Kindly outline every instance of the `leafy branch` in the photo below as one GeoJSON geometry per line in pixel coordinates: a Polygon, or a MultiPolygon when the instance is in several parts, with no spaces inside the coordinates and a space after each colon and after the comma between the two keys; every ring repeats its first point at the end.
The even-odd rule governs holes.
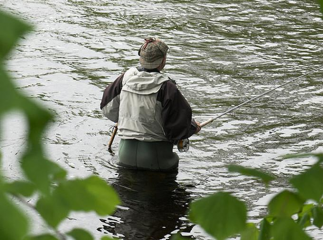
{"type": "MultiPolygon", "coordinates": [[[[64,240],[69,236],[74,239],[83,240],[93,240],[92,235],[83,229],[77,228],[65,233],[61,233],[58,229],[61,222],[68,217],[72,211],[81,211],[86,212],[93,211],[102,216],[112,214],[120,200],[113,188],[107,184],[104,180],[96,176],[91,176],[84,179],[68,179],[66,171],[57,164],[46,158],[43,148],[42,139],[42,134],[49,123],[54,120],[51,113],[26,97],[22,93],[17,91],[4,67],[5,60],[23,35],[32,30],[30,25],[0,10],[0,101],[5,104],[0,104],[0,121],[4,114],[12,110],[17,110],[23,113],[26,117],[28,125],[27,146],[19,162],[24,175],[25,179],[12,182],[6,182],[0,170],[0,239],[13,240],[25,239],[26,240],[64,240]],[[31,236],[29,230],[30,222],[21,209],[16,206],[13,202],[9,200],[9,195],[13,196],[32,209],[37,212],[48,226],[56,234],[46,233],[36,236],[31,236]],[[26,201],[24,197],[33,197],[37,200],[35,206],[26,201]]],[[[106,240],[111,239],[105,235],[102,239],[106,240]]],[[[1,161],[10,161],[10,159],[1,159],[1,161]]]]}
{"type": "MultiPolygon", "coordinates": [[[[268,204],[268,214],[260,221],[259,230],[254,223],[247,223],[247,209],[245,203],[228,193],[220,192],[193,202],[190,207],[189,217],[192,222],[198,224],[210,235],[219,240],[223,240],[233,236],[239,234],[242,240],[283,240],[287,239],[300,240],[309,240],[313,239],[306,233],[306,228],[310,226],[320,228],[323,226],[323,210],[322,206],[323,192],[323,154],[302,154],[288,157],[316,157],[317,161],[313,166],[301,173],[292,177],[289,181],[293,187],[293,190],[284,190],[275,195],[268,204]]],[[[228,166],[229,171],[241,174],[258,179],[264,183],[269,187],[269,183],[276,179],[271,175],[255,169],[247,168],[239,166],[228,166]]],[[[177,236],[172,240],[179,240],[184,238],[177,236]]]]}

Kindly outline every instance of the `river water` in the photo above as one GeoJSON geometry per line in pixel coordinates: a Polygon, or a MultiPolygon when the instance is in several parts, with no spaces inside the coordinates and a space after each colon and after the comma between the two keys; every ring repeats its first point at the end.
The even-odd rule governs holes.
{"type": "MultiPolygon", "coordinates": [[[[258,222],[265,213],[267,200],[288,185],[287,178],[298,173],[313,163],[313,159],[282,160],[281,156],[292,153],[323,152],[322,76],[323,20],[317,4],[311,0],[233,1],[196,0],[192,1],[158,0],[147,1],[101,0],[92,1],[70,0],[0,0],[1,8],[18,15],[35,26],[34,32],[26,36],[9,60],[8,67],[19,89],[51,110],[56,115],[56,123],[51,126],[44,138],[49,157],[67,169],[71,178],[95,174],[105,179],[116,188],[123,202],[114,216],[100,217],[93,214],[75,214],[60,227],[62,231],[75,226],[87,228],[97,239],[106,234],[132,239],[169,239],[171,234],[180,230],[193,239],[209,239],[199,227],[188,224],[186,212],[190,201],[220,191],[229,191],[247,203],[250,221],[258,222]],[[113,123],[102,117],[99,107],[103,89],[127,68],[138,65],[137,51],[146,36],[156,36],[164,40],[170,47],[167,66],[164,71],[177,81],[178,86],[193,108],[194,117],[199,121],[204,121],[266,91],[292,80],[289,84],[220,118],[203,128],[201,132],[191,138],[190,151],[179,154],[181,159],[178,174],[170,175],[127,172],[117,169],[116,158],[109,155],[107,145],[113,123]],[[268,188],[253,179],[228,172],[226,166],[231,163],[256,168],[274,174],[277,178],[268,188]]],[[[10,113],[4,122],[4,135],[1,141],[6,177],[13,179],[19,178],[19,169],[14,165],[24,145],[25,127],[23,117],[18,113],[10,113]]],[[[309,228],[308,233],[316,239],[323,239],[323,231],[309,228]]],[[[117,135],[112,149],[117,150],[119,139],[117,135]]],[[[37,231],[47,228],[39,224],[37,231]]]]}

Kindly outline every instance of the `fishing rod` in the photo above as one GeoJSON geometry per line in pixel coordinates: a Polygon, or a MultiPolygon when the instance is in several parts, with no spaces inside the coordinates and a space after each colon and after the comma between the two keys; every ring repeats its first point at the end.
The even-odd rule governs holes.
{"type": "MultiPolygon", "coordinates": [[[[276,90],[297,80],[314,72],[318,71],[320,71],[316,69],[316,70],[303,74],[287,82],[267,91],[248,100],[244,102],[243,102],[236,106],[224,112],[219,115],[204,122],[200,123],[201,128],[212,122],[217,119],[245,105],[262,97],[276,90]]],[[[184,152],[188,151],[189,147],[189,139],[182,139],[177,143],[177,147],[180,152],[184,152]]],[[[118,130],[117,125],[117,123],[113,130],[110,141],[108,147],[109,145],[108,151],[112,154],[110,155],[114,155],[114,154],[111,147],[115,136],[118,130]]]]}
{"type": "MultiPolygon", "coordinates": [[[[319,71],[317,69],[301,75],[289,81],[265,92],[250,99],[244,102],[243,102],[236,106],[224,112],[219,115],[204,122],[203,122],[200,124],[201,128],[212,122],[217,119],[245,105],[262,97],[276,90],[277,89],[289,84],[297,80],[314,72],[319,71]]],[[[178,142],[177,147],[180,153],[181,152],[187,152],[189,148],[189,139],[183,139],[178,142]]]]}
{"type": "Polygon", "coordinates": [[[264,96],[276,90],[277,89],[289,84],[295,81],[316,71],[318,71],[319,70],[315,70],[301,75],[300,76],[289,81],[265,92],[250,99],[244,102],[243,102],[236,106],[224,112],[217,116],[206,121],[201,123],[200,126],[203,127],[217,119],[247,104],[264,96]]]}

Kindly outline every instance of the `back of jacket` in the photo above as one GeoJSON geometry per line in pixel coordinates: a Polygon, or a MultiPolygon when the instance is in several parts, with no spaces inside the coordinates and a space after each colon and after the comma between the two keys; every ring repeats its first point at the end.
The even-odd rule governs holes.
{"type": "Polygon", "coordinates": [[[140,68],[131,68],[106,87],[103,94],[100,106],[104,115],[113,122],[118,122],[119,134],[123,139],[135,139],[143,141],[167,141],[175,143],[182,139],[188,138],[196,132],[197,126],[192,116],[192,111],[190,106],[173,81],[164,74],[157,71],[152,71],[148,72],[140,68]]]}
{"type": "Polygon", "coordinates": [[[151,72],[139,71],[135,68],[130,68],[124,75],[122,83],[122,89],[120,94],[119,117],[118,123],[119,135],[124,139],[135,139],[143,141],[168,141],[164,133],[161,113],[162,109],[161,102],[157,101],[157,95],[163,83],[169,80],[165,75],[157,72],[151,72]]]}

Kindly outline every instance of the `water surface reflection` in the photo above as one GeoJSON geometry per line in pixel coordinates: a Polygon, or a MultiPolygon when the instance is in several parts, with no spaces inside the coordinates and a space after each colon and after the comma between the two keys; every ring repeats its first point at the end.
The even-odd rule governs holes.
{"type": "MultiPolygon", "coordinates": [[[[259,221],[266,210],[264,200],[285,186],[286,178],[303,170],[309,163],[305,160],[281,160],[282,155],[309,152],[323,152],[322,108],[323,96],[322,68],[323,64],[323,20],[318,4],[313,0],[295,1],[278,0],[274,1],[241,0],[225,1],[203,0],[196,1],[154,0],[147,2],[136,0],[99,0],[95,1],[83,0],[5,0],[1,7],[9,12],[18,13],[36,26],[34,33],[24,39],[11,57],[8,67],[17,80],[15,84],[33,98],[38,99],[55,113],[57,121],[44,140],[51,158],[68,170],[69,175],[82,177],[92,172],[114,183],[124,202],[114,217],[118,220],[114,229],[110,219],[102,219],[101,232],[96,231],[101,222],[92,229],[94,234],[113,232],[124,235],[130,240],[135,233],[146,234],[141,238],[158,238],[180,227],[180,216],[185,216],[186,205],[190,200],[189,191],[193,200],[218,191],[231,191],[238,195],[253,209],[252,220],[259,221]],[[115,124],[102,117],[99,107],[103,89],[126,69],[138,65],[137,52],[143,37],[155,35],[166,41],[171,49],[165,71],[176,81],[181,91],[190,103],[197,120],[204,121],[272,88],[305,74],[302,78],[267,96],[242,107],[207,126],[199,134],[192,137],[189,152],[180,154],[179,174],[174,176],[172,181],[164,180],[153,181],[139,173],[119,173],[107,151],[108,128],[115,124]],[[260,184],[248,178],[228,173],[225,166],[233,163],[247,167],[256,167],[280,177],[268,191],[260,184]],[[192,189],[182,186],[194,182],[192,189]]],[[[12,137],[3,137],[3,159],[17,159],[16,154],[21,146],[21,139],[14,134],[11,117],[8,128],[12,137]]],[[[3,161],[6,173],[12,175],[12,161],[3,161]]],[[[205,240],[205,234],[195,232],[195,238],[205,240]]],[[[321,229],[313,234],[318,239],[323,239],[321,229]]],[[[120,140],[118,135],[113,143],[116,149],[120,140]]],[[[97,218],[87,220],[95,222],[97,218]]]]}
{"type": "Polygon", "coordinates": [[[118,193],[121,199],[122,203],[113,216],[100,220],[105,224],[97,230],[106,233],[108,232],[117,237],[134,240],[139,239],[169,239],[170,233],[175,232],[179,229],[183,232],[190,232],[192,225],[187,222],[185,217],[191,198],[185,187],[179,184],[176,180],[177,176],[177,172],[169,173],[164,173],[144,171],[137,171],[120,168],[117,170],[118,176],[114,180],[112,185],[118,193]]]}

